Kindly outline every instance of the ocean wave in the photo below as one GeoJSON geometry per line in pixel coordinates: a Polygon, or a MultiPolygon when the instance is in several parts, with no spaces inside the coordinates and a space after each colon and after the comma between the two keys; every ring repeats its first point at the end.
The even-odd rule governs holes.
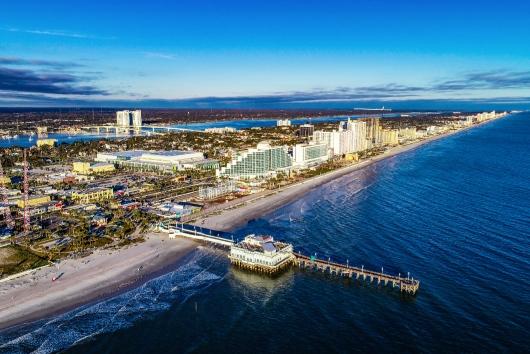
{"type": "Polygon", "coordinates": [[[148,281],[139,287],[117,296],[98,303],[81,307],[59,316],[33,324],[28,327],[20,328],[11,333],[0,334],[0,353],[53,353],[70,347],[105,333],[111,333],[124,328],[130,327],[139,320],[152,318],[176,304],[185,302],[188,298],[204,290],[213,284],[222,280],[224,276],[214,274],[210,269],[212,261],[208,260],[209,266],[204,266],[206,256],[211,259],[212,255],[205,252],[197,251],[190,261],[171,272],[148,281]]]}

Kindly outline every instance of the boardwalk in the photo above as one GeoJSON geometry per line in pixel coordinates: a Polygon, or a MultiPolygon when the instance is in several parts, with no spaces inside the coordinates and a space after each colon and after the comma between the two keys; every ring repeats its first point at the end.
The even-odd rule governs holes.
{"type": "Polygon", "coordinates": [[[391,284],[393,288],[398,287],[402,293],[403,292],[414,295],[418,291],[420,283],[419,281],[412,278],[385,274],[381,272],[377,272],[364,269],[364,267],[360,268],[325,260],[318,259],[300,254],[294,253],[295,259],[296,257],[295,264],[302,269],[310,269],[318,271],[327,272],[338,276],[365,280],[371,283],[376,282],[381,285],[386,286],[391,284]]]}

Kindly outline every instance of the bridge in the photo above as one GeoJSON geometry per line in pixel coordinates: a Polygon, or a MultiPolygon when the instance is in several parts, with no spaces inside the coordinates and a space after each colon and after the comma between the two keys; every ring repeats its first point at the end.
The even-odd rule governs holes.
{"type": "Polygon", "coordinates": [[[393,288],[398,287],[402,293],[403,292],[413,295],[418,291],[420,283],[419,281],[409,277],[402,277],[400,273],[398,276],[383,273],[383,269],[379,272],[364,269],[364,265],[360,268],[350,266],[349,263],[344,264],[320,259],[313,256],[307,256],[300,253],[294,253],[295,263],[300,269],[306,269],[324,272],[341,277],[360,279],[372,283],[377,282],[377,285],[387,286],[391,284],[393,288]]]}
{"type": "Polygon", "coordinates": [[[128,127],[113,125],[101,125],[99,126],[95,125],[93,126],[84,126],[80,127],[80,129],[88,132],[95,131],[99,134],[103,131],[103,132],[107,133],[134,132],[142,132],[162,133],[166,132],[166,133],[174,131],[179,132],[203,132],[199,130],[169,126],[141,125],[143,126],[128,126],[128,127]]]}

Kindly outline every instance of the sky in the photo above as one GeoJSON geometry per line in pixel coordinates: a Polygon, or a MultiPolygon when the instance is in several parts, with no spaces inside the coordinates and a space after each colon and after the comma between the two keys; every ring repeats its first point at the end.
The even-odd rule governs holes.
{"type": "Polygon", "coordinates": [[[303,1],[210,1],[206,0],[182,1],[135,1],[19,0],[0,3],[0,106],[28,106],[204,108],[339,108],[380,107],[422,109],[530,108],[530,2],[525,0],[481,1],[401,1],[397,0],[303,1]]]}

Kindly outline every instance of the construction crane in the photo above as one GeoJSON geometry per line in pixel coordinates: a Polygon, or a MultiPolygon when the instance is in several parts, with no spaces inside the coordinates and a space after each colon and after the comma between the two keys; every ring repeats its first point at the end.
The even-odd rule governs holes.
{"type": "Polygon", "coordinates": [[[14,229],[15,224],[14,223],[9,206],[9,202],[7,193],[6,188],[3,181],[4,181],[4,174],[2,165],[0,160],[0,189],[3,205],[4,203],[5,208],[4,212],[5,216],[5,221],[8,229],[14,229]]]}
{"type": "Polygon", "coordinates": [[[28,236],[30,229],[30,218],[28,202],[29,187],[28,174],[28,168],[27,153],[25,148],[24,151],[24,158],[23,181],[23,189],[24,211],[24,234],[28,236]]]}

